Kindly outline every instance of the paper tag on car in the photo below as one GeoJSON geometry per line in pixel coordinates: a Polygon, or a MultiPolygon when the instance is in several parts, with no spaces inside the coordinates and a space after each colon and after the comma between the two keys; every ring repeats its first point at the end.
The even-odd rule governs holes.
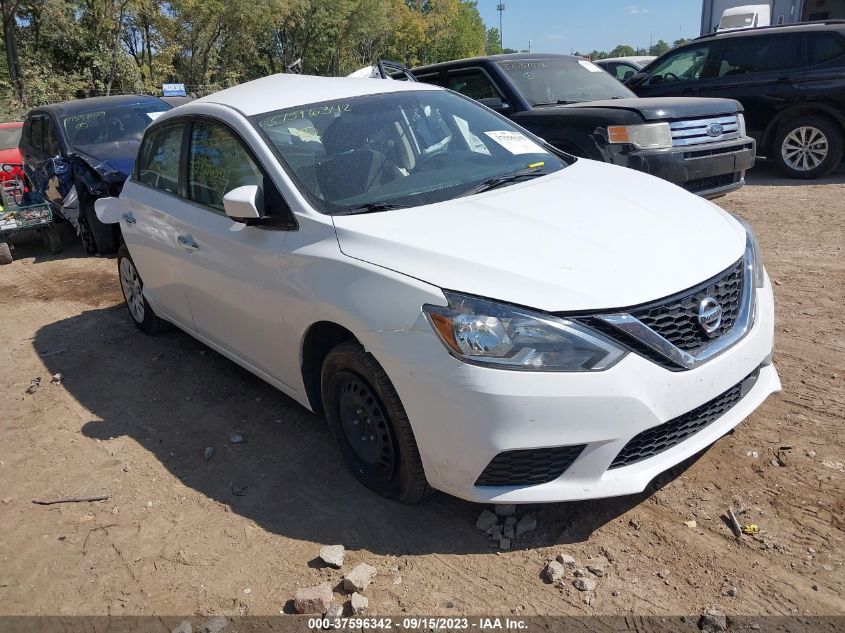
{"type": "Polygon", "coordinates": [[[578,62],[581,66],[585,68],[591,72],[605,72],[601,68],[591,62],[587,60],[580,60],[579,58],[578,62]]]}
{"type": "Polygon", "coordinates": [[[508,131],[488,131],[484,133],[511,153],[516,155],[520,154],[545,153],[545,150],[533,141],[524,135],[518,132],[508,131]]]}

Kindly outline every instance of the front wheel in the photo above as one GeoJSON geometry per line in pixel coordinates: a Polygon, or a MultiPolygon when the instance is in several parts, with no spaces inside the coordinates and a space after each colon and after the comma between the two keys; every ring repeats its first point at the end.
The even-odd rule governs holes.
{"type": "Polygon", "coordinates": [[[792,178],[809,179],[818,178],[832,171],[839,163],[842,156],[842,133],[836,125],[824,117],[816,116],[800,116],[782,125],[775,136],[772,153],[777,168],[785,175],[792,178]]]}
{"type": "Polygon", "coordinates": [[[143,295],[143,282],[127,248],[124,244],[119,250],[117,255],[119,277],[122,290],[128,310],[133,321],[139,329],[148,334],[155,334],[165,328],[166,322],[157,316],[143,295]]]}
{"type": "Polygon", "coordinates": [[[373,491],[387,498],[410,504],[420,502],[429,490],[416,442],[406,413],[395,389],[380,364],[358,342],[344,342],[330,351],[323,364],[321,380],[323,405],[330,428],[339,445],[348,467],[357,479],[373,491]]]}

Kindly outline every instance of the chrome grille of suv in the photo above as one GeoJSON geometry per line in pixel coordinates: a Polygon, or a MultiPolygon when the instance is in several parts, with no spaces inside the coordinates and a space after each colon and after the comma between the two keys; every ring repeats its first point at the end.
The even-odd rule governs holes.
{"type": "Polygon", "coordinates": [[[728,115],[713,118],[690,120],[674,121],[669,123],[671,132],[673,146],[683,146],[727,140],[739,138],[740,134],[737,115],[728,115]],[[712,131],[719,128],[722,130],[717,134],[712,134],[708,132],[709,127],[712,131]]]}
{"type": "Polygon", "coordinates": [[[630,311],[632,315],[680,349],[689,352],[694,352],[732,328],[739,312],[743,287],[743,260],[741,259],[721,274],[699,286],[674,297],[630,311]],[[716,331],[708,334],[699,326],[698,313],[699,304],[706,297],[712,297],[722,307],[722,320],[716,331]]]}

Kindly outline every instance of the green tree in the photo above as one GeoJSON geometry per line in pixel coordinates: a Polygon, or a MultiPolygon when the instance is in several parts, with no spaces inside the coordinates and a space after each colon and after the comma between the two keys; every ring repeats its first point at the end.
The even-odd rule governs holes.
{"type": "Polygon", "coordinates": [[[628,45],[622,45],[618,45],[608,53],[608,57],[617,57],[632,56],[637,54],[635,49],[628,45]]]}
{"type": "Polygon", "coordinates": [[[503,51],[499,29],[494,27],[487,30],[486,35],[485,53],[488,55],[494,55],[501,54],[503,51]]]}
{"type": "Polygon", "coordinates": [[[655,44],[650,47],[648,55],[659,56],[671,49],[668,43],[661,39],[655,44]]]}

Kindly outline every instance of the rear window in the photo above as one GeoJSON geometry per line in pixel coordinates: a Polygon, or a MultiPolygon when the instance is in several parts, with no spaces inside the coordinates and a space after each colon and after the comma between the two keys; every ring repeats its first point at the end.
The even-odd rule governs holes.
{"type": "Polygon", "coordinates": [[[801,38],[800,34],[772,36],[758,37],[740,37],[724,40],[718,60],[716,73],[718,77],[771,72],[801,67],[801,38]]]}
{"type": "Polygon", "coordinates": [[[17,127],[13,128],[6,128],[0,129],[0,149],[10,149],[18,147],[21,136],[22,127],[17,127]]]}
{"type": "Polygon", "coordinates": [[[836,59],[841,59],[845,63],[845,39],[834,33],[810,33],[808,36],[808,65],[814,65],[824,63],[836,59]]]}

